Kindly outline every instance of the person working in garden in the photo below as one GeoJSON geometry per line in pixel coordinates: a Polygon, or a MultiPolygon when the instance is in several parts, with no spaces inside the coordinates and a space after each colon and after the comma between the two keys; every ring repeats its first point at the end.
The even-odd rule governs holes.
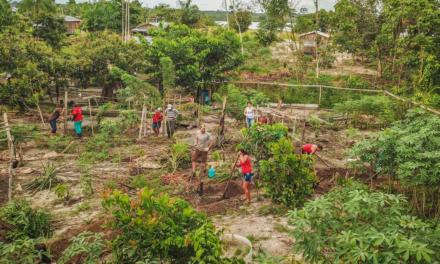
{"type": "MultiPolygon", "coordinates": [[[[206,164],[209,150],[211,149],[215,142],[211,134],[206,131],[205,125],[201,125],[200,130],[197,134],[195,140],[194,148],[191,159],[192,163],[192,177],[196,176],[196,169],[198,162],[202,169],[203,174],[200,175],[206,174],[206,164]]],[[[203,188],[202,175],[200,178],[200,194],[203,194],[203,188]]]]}
{"type": "Polygon", "coordinates": [[[253,103],[249,101],[246,108],[245,107],[244,113],[246,121],[246,125],[248,129],[249,128],[254,124],[255,114],[255,110],[252,104],[253,103]]]}
{"type": "Polygon", "coordinates": [[[82,110],[81,106],[78,104],[73,102],[74,107],[73,108],[71,113],[73,118],[72,118],[74,123],[74,127],[76,135],[80,138],[82,137],[82,123],[83,119],[82,110]]]}
{"type": "Polygon", "coordinates": [[[251,195],[249,189],[250,184],[252,180],[253,174],[251,159],[249,155],[245,150],[241,149],[239,152],[239,157],[236,165],[237,167],[241,167],[241,171],[243,176],[243,182],[242,187],[244,192],[244,196],[245,196],[243,200],[247,200],[247,202],[251,202],[251,195]]]}
{"type": "Polygon", "coordinates": [[[152,127],[156,136],[158,136],[160,132],[161,123],[163,119],[162,110],[161,108],[158,108],[153,115],[152,120],[152,127]]]}
{"type": "Polygon", "coordinates": [[[308,144],[306,144],[302,146],[302,154],[306,154],[311,155],[316,153],[317,152],[322,151],[323,148],[322,145],[308,144]]]}
{"type": "Polygon", "coordinates": [[[56,106],[56,107],[49,118],[50,128],[51,126],[51,132],[52,134],[56,134],[57,130],[57,121],[64,111],[64,109],[61,103],[60,104],[56,106]]]}
{"type": "Polygon", "coordinates": [[[179,112],[170,104],[169,103],[165,112],[166,120],[166,126],[167,134],[168,138],[170,138],[174,135],[176,123],[176,120],[179,114],[179,112]]]}

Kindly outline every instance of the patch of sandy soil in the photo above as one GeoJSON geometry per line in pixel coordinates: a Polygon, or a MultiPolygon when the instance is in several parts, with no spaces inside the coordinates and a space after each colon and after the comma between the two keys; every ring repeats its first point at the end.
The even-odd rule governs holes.
{"type": "Polygon", "coordinates": [[[225,233],[231,233],[240,235],[248,238],[253,244],[253,249],[256,254],[260,249],[272,256],[292,256],[292,251],[293,239],[289,236],[288,231],[287,219],[285,216],[261,215],[258,211],[263,206],[270,206],[270,201],[257,202],[255,201],[248,205],[241,205],[238,211],[232,212],[226,215],[219,215],[212,218],[217,228],[221,229],[225,233]]]}

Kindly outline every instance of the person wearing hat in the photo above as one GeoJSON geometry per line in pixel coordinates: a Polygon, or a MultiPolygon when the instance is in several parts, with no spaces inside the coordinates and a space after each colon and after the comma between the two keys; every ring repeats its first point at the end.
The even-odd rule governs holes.
{"type": "MultiPolygon", "coordinates": [[[[212,135],[210,133],[206,132],[206,128],[205,125],[201,125],[200,130],[197,134],[195,140],[194,150],[193,150],[191,159],[192,161],[192,177],[195,177],[197,164],[198,162],[201,166],[203,173],[206,173],[206,164],[209,150],[211,149],[215,142],[213,139],[212,135]]],[[[203,185],[201,180],[200,191],[200,193],[203,193],[203,185]]]]}
{"type": "Polygon", "coordinates": [[[179,114],[179,112],[170,104],[169,103],[165,112],[166,120],[166,124],[167,134],[168,138],[171,138],[174,134],[175,130],[176,120],[179,114]]]}
{"type": "Polygon", "coordinates": [[[152,127],[154,132],[156,136],[158,136],[160,132],[161,123],[163,119],[162,110],[160,107],[158,108],[157,108],[152,118],[152,127]]]}

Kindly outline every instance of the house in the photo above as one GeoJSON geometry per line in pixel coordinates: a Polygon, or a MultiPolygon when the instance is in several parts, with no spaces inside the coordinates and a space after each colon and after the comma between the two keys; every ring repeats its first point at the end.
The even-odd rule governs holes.
{"type": "Polygon", "coordinates": [[[81,20],[75,17],[66,15],[65,17],[64,15],[64,23],[67,29],[67,33],[69,34],[73,34],[78,30],[80,26],[81,20]]]}
{"type": "Polygon", "coordinates": [[[302,49],[305,54],[314,55],[316,54],[317,39],[319,38],[319,46],[321,47],[326,46],[329,42],[330,36],[329,34],[318,31],[313,31],[305,33],[304,33],[298,36],[301,44],[302,49]]]}
{"type": "Polygon", "coordinates": [[[139,25],[132,29],[131,30],[132,35],[139,34],[144,36],[148,36],[148,33],[151,29],[156,28],[162,27],[165,28],[169,26],[169,23],[165,22],[148,22],[139,25]]]}

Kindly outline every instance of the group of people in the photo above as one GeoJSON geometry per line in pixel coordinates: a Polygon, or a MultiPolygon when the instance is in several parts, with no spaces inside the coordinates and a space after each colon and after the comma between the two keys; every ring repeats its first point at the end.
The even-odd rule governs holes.
{"type": "MultiPolygon", "coordinates": [[[[80,139],[82,136],[82,124],[83,118],[82,109],[80,105],[72,101],[72,102],[69,103],[74,106],[73,107],[71,113],[71,120],[72,120],[74,124],[74,129],[76,134],[80,139]]],[[[65,110],[63,106],[63,105],[62,101],[59,105],[57,105],[52,113],[49,118],[49,123],[51,128],[51,132],[53,135],[57,133],[57,122],[64,113],[65,110]]]]}
{"type": "MultiPolygon", "coordinates": [[[[191,156],[192,168],[192,179],[196,174],[197,165],[199,164],[203,173],[206,174],[206,166],[209,152],[216,143],[212,135],[206,131],[205,125],[201,125],[199,131],[196,136],[191,156]]],[[[169,138],[173,137],[175,131],[176,123],[179,113],[170,103],[164,112],[160,107],[156,109],[152,117],[152,128],[156,136],[158,136],[165,116],[167,136],[169,138]]],[[[238,154],[237,163],[234,165],[241,170],[243,180],[242,185],[244,195],[242,199],[251,202],[250,185],[254,176],[251,157],[245,150],[241,149],[238,154]]],[[[69,103],[73,106],[71,113],[71,120],[73,120],[75,132],[78,137],[82,137],[82,126],[83,116],[81,106],[73,102],[69,103]]],[[[52,134],[56,134],[57,130],[57,122],[64,113],[65,110],[61,103],[53,111],[49,119],[52,134]]],[[[248,102],[247,106],[244,111],[246,122],[248,128],[254,125],[255,121],[255,109],[252,104],[252,102],[248,102]]],[[[322,145],[308,144],[304,144],[301,149],[302,153],[310,155],[315,154],[323,149],[322,145]]],[[[261,115],[257,123],[262,124],[267,124],[268,119],[261,115]]],[[[203,193],[203,184],[201,180],[199,193],[203,193]]]]}

